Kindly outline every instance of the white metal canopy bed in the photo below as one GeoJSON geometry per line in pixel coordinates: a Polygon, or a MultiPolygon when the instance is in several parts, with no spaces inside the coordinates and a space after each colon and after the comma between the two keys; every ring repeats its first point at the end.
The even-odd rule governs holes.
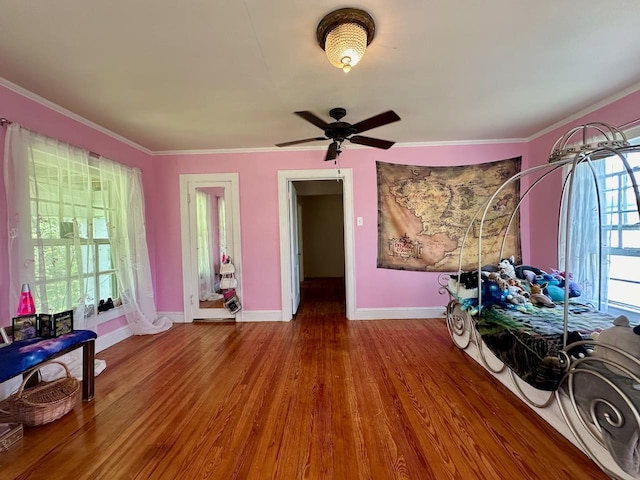
{"type": "MultiPolygon", "coordinates": [[[[453,342],[471,355],[538,413],[578,446],[611,477],[621,479],[640,478],[640,330],[623,326],[625,318],[605,313],[600,284],[605,275],[600,266],[593,280],[595,294],[581,299],[579,287],[570,281],[570,273],[575,266],[574,244],[579,238],[571,238],[572,207],[565,208],[561,231],[563,259],[562,272],[548,273],[533,266],[522,266],[511,271],[504,259],[510,252],[495,252],[495,265],[481,258],[484,221],[505,186],[526,177],[531,180],[530,185],[514,203],[514,208],[505,225],[505,236],[528,195],[548,179],[564,174],[564,198],[570,199],[574,191],[574,173],[579,165],[585,165],[593,179],[596,194],[593,214],[601,221],[603,185],[598,174],[598,162],[620,162],[640,215],[640,196],[636,179],[637,169],[632,168],[627,160],[629,153],[640,152],[640,146],[631,146],[620,130],[602,123],[593,123],[574,128],[561,137],[553,147],[548,163],[524,170],[506,181],[478,210],[464,236],[457,274],[443,274],[440,278],[441,292],[450,296],[446,311],[447,323],[453,342]],[[611,328],[615,320],[636,341],[626,350],[597,338],[597,332],[611,328]],[[465,249],[472,229],[478,232],[477,265],[465,266],[465,249]],[[560,296],[543,295],[552,302],[531,302],[542,288],[550,288],[552,282],[560,288],[560,296]]],[[[600,235],[598,250],[600,260],[606,247],[600,235]]]]}

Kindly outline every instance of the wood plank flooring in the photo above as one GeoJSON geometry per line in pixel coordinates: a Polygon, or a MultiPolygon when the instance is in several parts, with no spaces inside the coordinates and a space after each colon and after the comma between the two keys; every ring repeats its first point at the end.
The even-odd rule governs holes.
{"type": "Polygon", "coordinates": [[[301,310],[292,323],[178,324],[164,334],[129,338],[97,355],[107,361],[107,368],[96,380],[96,400],[76,407],[72,413],[51,424],[25,430],[24,439],[7,453],[0,453],[0,478],[5,479],[367,479],[606,479],[596,466],[461,351],[452,345],[443,320],[347,321],[344,316],[344,298],[340,284],[328,280],[304,283],[301,310]]]}

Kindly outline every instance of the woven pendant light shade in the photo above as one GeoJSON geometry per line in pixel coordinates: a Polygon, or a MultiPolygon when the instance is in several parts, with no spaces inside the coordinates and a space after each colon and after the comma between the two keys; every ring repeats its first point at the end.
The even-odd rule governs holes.
{"type": "Polygon", "coordinates": [[[342,69],[346,73],[361,60],[365,53],[366,48],[373,38],[375,30],[375,26],[372,17],[367,13],[361,10],[349,8],[345,8],[332,12],[323,18],[319,24],[316,33],[319,44],[323,49],[332,65],[342,69]]]}

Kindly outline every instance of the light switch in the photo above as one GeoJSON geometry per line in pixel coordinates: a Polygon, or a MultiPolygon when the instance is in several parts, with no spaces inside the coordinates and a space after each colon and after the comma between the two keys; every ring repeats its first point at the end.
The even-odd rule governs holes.
{"type": "Polygon", "coordinates": [[[357,217],[357,226],[363,226],[363,217],[357,217]]]}

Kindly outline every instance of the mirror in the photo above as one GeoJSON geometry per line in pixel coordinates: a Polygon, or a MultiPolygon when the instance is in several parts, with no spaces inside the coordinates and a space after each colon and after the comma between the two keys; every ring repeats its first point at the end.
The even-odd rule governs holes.
{"type": "Polygon", "coordinates": [[[224,187],[202,187],[196,189],[196,240],[199,309],[224,309],[223,298],[220,288],[220,266],[223,260],[229,255],[227,237],[227,217],[224,187]]]}

